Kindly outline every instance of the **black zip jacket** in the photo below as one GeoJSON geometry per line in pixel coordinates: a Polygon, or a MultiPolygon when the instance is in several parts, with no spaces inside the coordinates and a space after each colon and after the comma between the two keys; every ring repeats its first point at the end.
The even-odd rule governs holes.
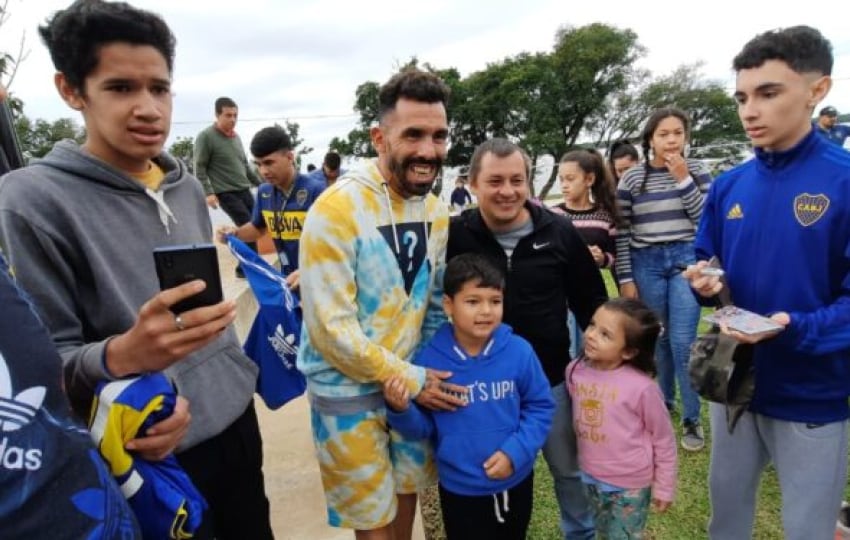
{"type": "Polygon", "coordinates": [[[570,360],[569,353],[570,340],[566,322],[568,308],[573,311],[582,330],[587,326],[596,308],[607,299],[607,292],[599,271],[588,249],[569,219],[526,202],[534,225],[532,233],[519,240],[510,259],[487,226],[477,208],[470,209],[451,219],[447,251],[447,261],[456,255],[469,252],[479,253],[491,257],[506,274],[504,321],[513,327],[515,333],[531,343],[552,386],[562,383],[566,366],[570,360]]]}

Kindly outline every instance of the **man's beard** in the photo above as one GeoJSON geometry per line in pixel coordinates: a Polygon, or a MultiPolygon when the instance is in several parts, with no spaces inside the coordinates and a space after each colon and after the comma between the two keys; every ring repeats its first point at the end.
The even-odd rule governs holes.
{"type": "Polygon", "coordinates": [[[404,194],[416,196],[422,196],[427,195],[432,188],[441,171],[443,161],[439,158],[431,159],[407,157],[400,163],[390,156],[389,161],[389,168],[392,174],[397,179],[404,194]],[[412,182],[407,179],[407,172],[409,167],[417,164],[434,166],[435,172],[434,178],[430,182],[424,183],[412,182]]]}

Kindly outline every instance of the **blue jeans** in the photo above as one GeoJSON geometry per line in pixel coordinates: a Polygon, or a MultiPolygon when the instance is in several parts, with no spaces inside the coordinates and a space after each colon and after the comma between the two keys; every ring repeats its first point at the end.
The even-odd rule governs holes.
{"type": "Polygon", "coordinates": [[[632,271],[640,297],[660,318],[664,328],[656,347],[656,363],[659,383],[668,407],[672,409],[675,402],[675,387],[678,380],[683,407],[682,420],[699,421],[700,403],[698,394],[691,388],[687,369],[691,345],[695,339],[701,309],[687,283],[677,266],[695,263],[695,256],[692,242],[676,242],[631,250],[632,271]]]}
{"type": "Polygon", "coordinates": [[[556,406],[551,430],[542,450],[554,482],[554,488],[560,511],[560,528],[566,540],[594,540],[595,530],[591,503],[581,478],[578,465],[577,444],[573,425],[571,401],[566,391],[565,385],[561,383],[551,389],[556,406]]]}

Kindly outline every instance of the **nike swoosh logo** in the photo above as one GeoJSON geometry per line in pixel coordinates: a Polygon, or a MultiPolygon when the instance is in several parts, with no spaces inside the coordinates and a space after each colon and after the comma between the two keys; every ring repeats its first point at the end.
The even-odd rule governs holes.
{"type": "Polygon", "coordinates": [[[532,246],[534,250],[539,250],[549,245],[551,243],[549,242],[539,244],[535,243],[534,242],[532,246]]]}
{"type": "Polygon", "coordinates": [[[270,194],[264,193],[263,195],[262,193],[262,198],[270,198],[270,194]]]}

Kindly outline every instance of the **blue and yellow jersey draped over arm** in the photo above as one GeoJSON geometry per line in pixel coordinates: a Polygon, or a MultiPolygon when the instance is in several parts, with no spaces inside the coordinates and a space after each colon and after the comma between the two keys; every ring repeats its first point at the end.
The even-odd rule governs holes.
{"type": "Polygon", "coordinates": [[[128,441],[144,434],[148,428],[172,414],[176,401],[176,394],[164,374],[159,373],[108,383],[101,383],[97,389],[90,420],[91,436],[135,514],[145,539],[190,539],[201,523],[206,503],[172,454],[160,462],[147,461],[126,450],[124,446],[128,441]]]}

